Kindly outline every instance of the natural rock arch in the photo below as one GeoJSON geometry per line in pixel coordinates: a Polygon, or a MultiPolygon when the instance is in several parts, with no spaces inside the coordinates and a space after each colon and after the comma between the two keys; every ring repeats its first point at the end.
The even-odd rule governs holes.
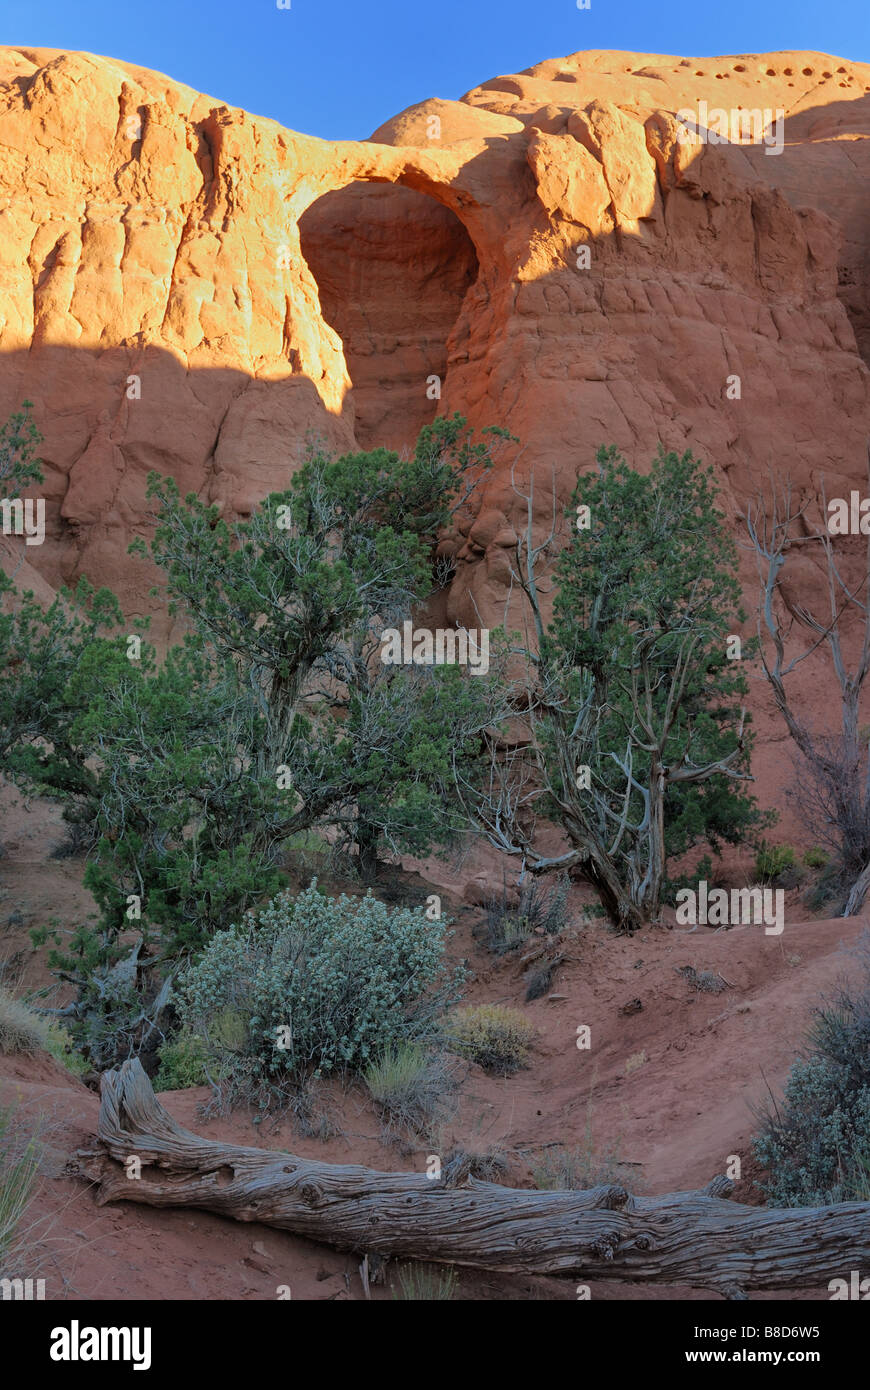
{"type": "Polygon", "coordinates": [[[399,448],[411,446],[421,426],[440,412],[453,335],[466,295],[478,276],[479,261],[470,235],[454,212],[427,194],[401,184],[358,181],[319,197],[298,220],[302,254],[317,284],[323,318],[340,335],[353,388],[356,437],[361,447],[387,446],[399,448]]]}

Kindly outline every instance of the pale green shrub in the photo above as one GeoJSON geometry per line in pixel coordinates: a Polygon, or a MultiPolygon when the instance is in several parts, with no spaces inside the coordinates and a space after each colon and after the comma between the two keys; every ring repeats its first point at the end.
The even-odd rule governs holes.
{"type": "Polygon", "coordinates": [[[241,1094],[249,1095],[260,1086],[332,1071],[360,1069],[398,1043],[419,1041],[431,1035],[442,1010],[457,999],[463,968],[450,973],[443,962],[447,923],[428,921],[424,909],[390,908],[372,896],[327,898],[317,890],[316,880],[295,899],[284,891],[261,911],[247,913],[240,924],[217,934],[177,988],[177,1006],[184,1029],[201,1037],[216,1074],[241,1094]]]}

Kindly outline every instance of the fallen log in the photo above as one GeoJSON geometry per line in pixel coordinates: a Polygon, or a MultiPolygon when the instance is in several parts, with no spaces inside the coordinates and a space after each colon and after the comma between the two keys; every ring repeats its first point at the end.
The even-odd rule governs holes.
{"type": "Polygon", "coordinates": [[[830,1279],[870,1270],[870,1203],[849,1203],[821,1208],[768,1209],[741,1205],[724,1199],[734,1185],[725,1177],[715,1178],[703,1192],[680,1192],[649,1198],[635,1197],[616,1184],[583,1191],[516,1190],[454,1173],[433,1181],[424,1175],[381,1172],[358,1165],[330,1165],[279,1152],[232,1145],[199,1137],[178,1125],[156,1098],[143,1066],[135,1059],[102,1075],[98,1150],[85,1155],[84,1172],[99,1183],[98,1202],[131,1201],[159,1207],[197,1207],[242,1221],[259,1221],[338,1248],[367,1254],[469,1266],[493,1271],[567,1275],[588,1280],[650,1281],[712,1289],[730,1298],[744,1298],[746,1289],[816,1288],[826,1291],[830,1279]]]}

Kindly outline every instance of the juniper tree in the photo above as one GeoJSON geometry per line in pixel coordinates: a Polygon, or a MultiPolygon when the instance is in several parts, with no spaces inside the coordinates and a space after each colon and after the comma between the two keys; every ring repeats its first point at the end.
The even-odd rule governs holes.
{"type": "MultiPolygon", "coordinates": [[[[284,847],[298,833],[319,828],[356,851],[364,876],[373,877],[381,849],[422,855],[450,843],[467,825],[453,788],[455,766],[479,758],[490,713],[474,682],[455,667],[397,667],[380,661],[380,632],[406,619],[432,586],[432,547],[440,527],[466,498],[489,458],[487,445],[474,443],[459,416],[426,427],[410,460],[382,449],[333,459],[314,454],[283,493],[266,498],[246,520],[228,523],[194,495],[182,500],[173,480],[151,476],[148,495],[156,501],[153,555],[166,574],[170,606],[188,625],[184,639],[162,658],[144,641],[132,661],[112,596],[82,586],[44,611],[30,598],[8,622],[20,664],[17,676],[0,678],[0,697],[11,769],[22,785],[59,799],[88,825],[93,843],[85,878],[101,907],[100,950],[107,966],[130,926],[167,958],[197,949],[211,934],[280,886],[284,847]],[[26,726],[17,711],[32,711],[26,726]]],[[[92,966],[92,943],[77,939],[61,963],[68,979],[80,983],[92,966]]]]}
{"type": "Polygon", "coordinates": [[[245,765],[281,786],[280,839],[300,828],[327,826],[357,852],[364,876],[372,878],[383,846],[396,853],[426,854],[434,845],[448,843],[466,824],[453,790],[453,765],[476,757],[491,713],[456,667],[401,667],[381,661],[381,634],[405,621],[432,588],[432,555],[439,531],[468,497],[491,460],[489,440],[476,443],[459,415],[424,426],[410,458],[382,448],[332,459],[314,452],[283,492],[270,495],[244,522],[224,523],[217,509],[190,495],[182,501],[173,479],[150,478],[149,494],[157,503],[153,557],[166,573],[170,607],[189,624],[191,644],[251,703],[251,734],[243,743],[245,765]]]}
{"type": "Polygon", "coordinates": [[[630,931],[659,916],[669,858],[704,840],[714,848],[746,836],[761,819],[743,784],[749,778],[747,718],[740,702],[746,688],[739,661],[730,661],[726,640],[742,620],[734,545],[718,512],[711,475],[691,455],[659,452],[647,476],[632,471],[613,447],[598,450],[597,469],[578,479],[569,507],[570,532],[547,576],[543,566],[556,548],[556,504],[550,534],[537,544],[532,535],[533,488],[525,496],[528,522],[516,545],[512,577],[525,597],[531,619],[531,639],[513,646],[526,663],[515,687],[516,710],[527,722],[531,740],[494,756],[483,790],[466,782],[465,799],[493,843],[534,871],[577,869],[592,882],[613,923],[630,931]],[[562,852],[547,855],[540,847],[536,824],[541,817],[556,823],[569,843],[562,852]],[[548,622],[544,604],[552,593],[552,616],[548,622]]]}
{"type": "Polygon", "coordinates": [[[152,476],[148,491],[156,504],[153,555],[165,573],[169,600],[186,627],[184,640],[161,657],[143,640],[132,654],[117,602],[83,584],[45,609],[31,596],[18,596],[0,627],[0,638],[14,658],[0,676],[0,733],[9,769],[23,787],[58,798],[90,831],[87,881],[102,912],[97,926],[82,923],[58,936],[52,964],[79,992],[74,1021],[101,1065],[139,1046],[155,1021],[144,1001],[164,994],[149,968],[198,950],[210,936],[280,886],[284,848],[297,832],[318,827],[358,850],[363,871],[371,877],[382,849],[422,855],[449,842],[466,824],[453,790],[456,764],[478,758],[489,711],[473,680],[455,668],[395,667],[380,661],[380,633],[406,619],[432,588],[433,547],[439,530],[467,497],[490,460],[488,443],[475,443],[459,416],[425,428],[410,459],[382,449],[333,459],[315,452],[284,492],[265,499],[246,520],[229,523],[194,495],[182,500],[173,481],[152,476]]]}

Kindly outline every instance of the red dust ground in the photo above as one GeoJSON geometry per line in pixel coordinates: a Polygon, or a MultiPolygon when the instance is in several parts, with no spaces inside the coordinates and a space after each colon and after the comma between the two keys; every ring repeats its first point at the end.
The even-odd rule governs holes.
{"type": "MultiPolygon", "coordinates": [[[[451,952],[467,957],[473,972],[467,1002],[505,1002],[522,1008],[538,1030],[529,1066],[511,1078],[494,1078],[464,1063],[459,1108],[439,1138],[444,1153],[457,1143],[472,1152],[501,1151],[508,1165],[502,1181],[533,1187],[533,1170],[550,1145],[614,1150],[624,1166],[619,1179],[645,1195],[703,1186],[738,1154],[744,1167],[736,1198],[760,1203],[750,1151],[754,1107],[764,1104],[769,1088],[779,1095],[815,1006],[850,968],[849,950],[867,925],[865,918],[810,921],[797,891],[789,893],[783,935],[767,935],[761,926],[727,929],[649,928],[631,938],[615,936],[585,912],[581,892],[572,890],[568,931],[548,945],[565,957],[546,996],[526,1004],[525,966],[516,958],[490,955],[471,935],[483,912],[462,899],[478,875],[500,882],[502,870],[487,850],[477,847],[458,870],[433,860],[392,880],[407,900],[438,890],[456,925],[451,952]],[[699,991],[680,970],[713,971],[728,983],[718,995],[699,991]],[[577,1050],[577,1027],[591,1027],[592,1050],[577,1050]]],[[[78,1150],[93,1147],[99,1097],[50,1058],[0,1057],[0,1103],[18,1105],[25,1124],[40,1130],[48,1151],[35,1207],[47,1296],[76,1299],[275,1299],[280,1285],[289,1285],[295,1299],[363,1299],[358,1258],[280,1232],[193,1211],[160,1211],[125,1205],[98,1207],[88,1183],[63,1169],[78,1150]]],[[[69,921],[90,908],[81,884],[81,861],[46,858],[63,833],[53,810],[8,806],[0,826],[7,855],[1,862],[0,959],[13,962],[20,984],[32,987],[49,980],[42,953],[29,948],[27,931],[54,915],[69,921]]],[[[363,1090],[330,1084],[320,1094],[328,1138],[304,1137],[288,1118],[275,1127],[256,1125],[245,1111],[205,1122],[197,1112],[209,1098],[208,1087],[160,1096],[183,1125],[219,1139],[289,1150],[326,1162],[360,1162],[379,1169],[423,1171],[430,1144],[404,1148],[390,1141],[363,1090]]],[[[458,1298],[569,1299],[577,1297],[571,1280],[498,1276],[460,1270],[458,1298]]],[[[715,1298],[707,1292],[664,1286],[595,1283],[593,1299],[715,1298]]],[[[372,1287],[372,1298],[392,1298],[398,1288],[396,1268],[387,1266],[387,1285],[372,1287]]],[[[780,1296],[827,1299],[827,1288],[780,1296]]]]}

